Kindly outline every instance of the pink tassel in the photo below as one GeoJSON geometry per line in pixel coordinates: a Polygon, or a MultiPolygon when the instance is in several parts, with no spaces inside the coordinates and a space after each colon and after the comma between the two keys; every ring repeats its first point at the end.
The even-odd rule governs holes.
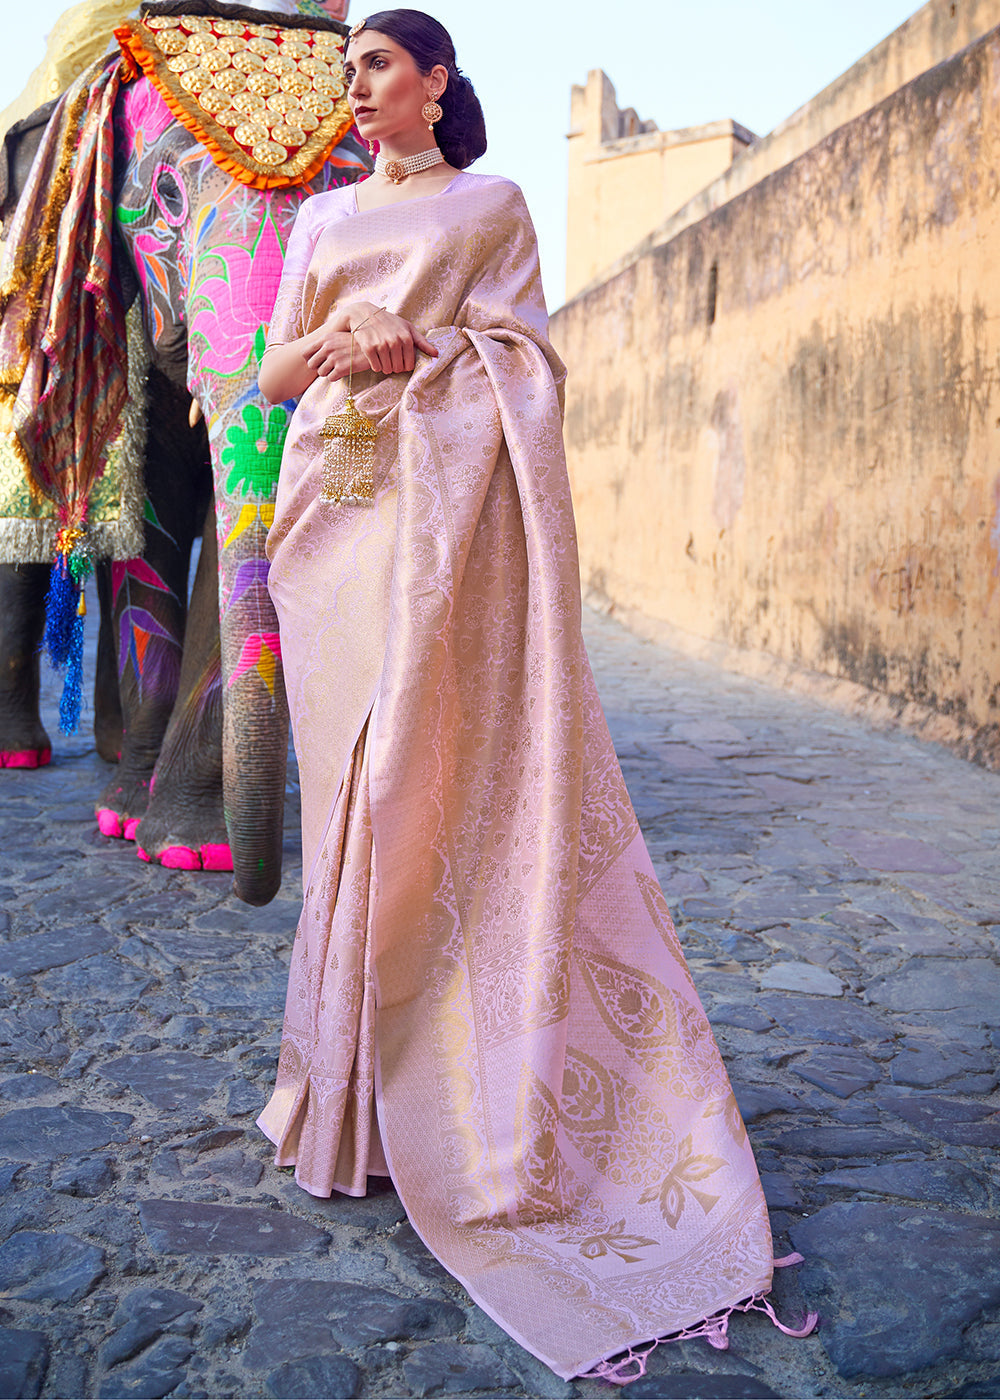
{"type": "Polygon", "coordinates": [[[744,1311],[753,1310],[764,1312],[769,1316],[775,1327],[786,1335],[796,1338],[801,1338],[811,1334],[818,1321],[818,1314],[814,1312],[807,1313],[805,1321],[802,1327],[798,1329],[791,1328],[781,1322],[778,1318],[769,1299],[761,1294],[740,1310],[744,1311]]]}

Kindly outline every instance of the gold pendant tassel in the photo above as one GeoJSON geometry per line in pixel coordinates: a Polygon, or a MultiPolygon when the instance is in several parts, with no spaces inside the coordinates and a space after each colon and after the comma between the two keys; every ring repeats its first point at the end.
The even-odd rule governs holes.
{"type": "Polygon", "coordinates": [[[375,495],[374,472],[374,446],[378,432],[377,424],[357,409],[352,396],[354,331],[352,330],[348,389],[346,402],[342,410],[326,419],[319,435],[325,441],[320,500],[325,503],[340,504],[362,504],[372,501],[375,495]]]}

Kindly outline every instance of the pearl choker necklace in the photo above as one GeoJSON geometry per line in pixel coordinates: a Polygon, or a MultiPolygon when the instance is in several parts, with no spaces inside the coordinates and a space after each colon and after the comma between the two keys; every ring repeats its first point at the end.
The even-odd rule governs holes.
{"type": "Polygon", "coordinates": [[[394,159],[385,159],[381,152],[376,156],[374,169],[376,174],[385,176],[395,184],[401,183],[407,176],[430,168],[445,161],[439,148],[435,145],[427,150],[400,160],[394,159]]]}

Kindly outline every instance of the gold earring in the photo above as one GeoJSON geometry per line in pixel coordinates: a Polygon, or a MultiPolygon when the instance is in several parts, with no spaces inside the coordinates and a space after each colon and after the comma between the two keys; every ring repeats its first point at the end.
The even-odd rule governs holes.
{"type": "Polygon", "coordinates": [[[424,104],[421,113],[422,117],[428,124],[430,130],[433,130],[433,125],[441,120],[444,114],[441,106],[437,101],[431,100],[424,104]]]}

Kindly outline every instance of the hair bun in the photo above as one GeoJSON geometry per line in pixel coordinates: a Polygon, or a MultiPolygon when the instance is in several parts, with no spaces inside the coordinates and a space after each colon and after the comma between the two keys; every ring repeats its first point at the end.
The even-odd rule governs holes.
{"type": "Polygon", "coordinates": [[[485,121],[479,100],[469,79],[456,70],[440,100],[444,115],[435,128],[436,140],[447,162],[458,168],[464,168],[480,157],[487,148],[485,121]]]}

